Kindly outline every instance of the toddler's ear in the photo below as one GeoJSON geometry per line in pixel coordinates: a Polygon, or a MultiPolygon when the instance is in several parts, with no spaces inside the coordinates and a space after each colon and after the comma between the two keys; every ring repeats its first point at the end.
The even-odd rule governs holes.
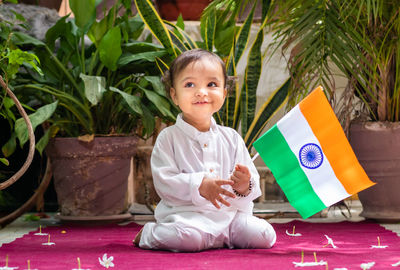
{"type": "Polygon", "coordinates": [[[227,88],[224,88],[224,98],[226,98],[227,94],[227,90],[228,92],[227,88]]]}
{"type": "Polygon", "coordinates": [[[173,99],[174,104],[178,106],[178,101],[176,95],[176,91],[172,86],[170,89],[170,94],[172,101],[173,99]]]}

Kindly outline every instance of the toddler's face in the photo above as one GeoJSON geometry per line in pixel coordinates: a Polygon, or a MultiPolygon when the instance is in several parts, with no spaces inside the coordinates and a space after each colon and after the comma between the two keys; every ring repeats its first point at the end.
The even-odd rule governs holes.
{"type": "Polygon", "coordinates": [[[173,101],[182,110],[183,118],[185,121],[194,126],[201,131],[205,131],[209,129],[212,115],[222,107],[226,94],[226,90],[224,87],[224,79],[222,67],[219,63],[211,58],[204,58],[191,63],[178,74],[174,79],[174,87],[172,88],[170,93],[173,101]]]}

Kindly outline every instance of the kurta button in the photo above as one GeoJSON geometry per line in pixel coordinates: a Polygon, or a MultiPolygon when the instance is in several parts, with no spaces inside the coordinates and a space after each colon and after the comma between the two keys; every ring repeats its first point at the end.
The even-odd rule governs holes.
{"type": "Polygon", "coordinates": [[[207,148],[208,145],[206,143],[203,145],[205,149],[206,148],[207,148]]]}

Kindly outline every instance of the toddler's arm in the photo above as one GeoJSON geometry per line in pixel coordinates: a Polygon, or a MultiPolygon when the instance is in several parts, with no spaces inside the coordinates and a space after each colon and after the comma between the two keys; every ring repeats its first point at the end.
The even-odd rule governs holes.
{"type": "Polygon", "coordinates": [[[235,170],[233,173],[231,177],[231,179],[234,183],[232,186],[235,191],[242,195],[247,196],[249,193],[251,189],[250,181],[251,175],[248,167],[244,165],[240,164],[235,165],[235,170]]]}

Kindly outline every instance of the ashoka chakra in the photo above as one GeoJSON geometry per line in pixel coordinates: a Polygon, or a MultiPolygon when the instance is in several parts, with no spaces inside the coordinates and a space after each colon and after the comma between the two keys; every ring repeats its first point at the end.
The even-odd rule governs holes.
{"type": "Polygon", "coordinates": [[[311,169],[315,169],[319,167],[322,164],[323,160],[323,154],[321,149],[317,144],[311,143],[309,143],[302,146],[299,152],[299,158],[301,165],[307,168],[311,169]]]}

